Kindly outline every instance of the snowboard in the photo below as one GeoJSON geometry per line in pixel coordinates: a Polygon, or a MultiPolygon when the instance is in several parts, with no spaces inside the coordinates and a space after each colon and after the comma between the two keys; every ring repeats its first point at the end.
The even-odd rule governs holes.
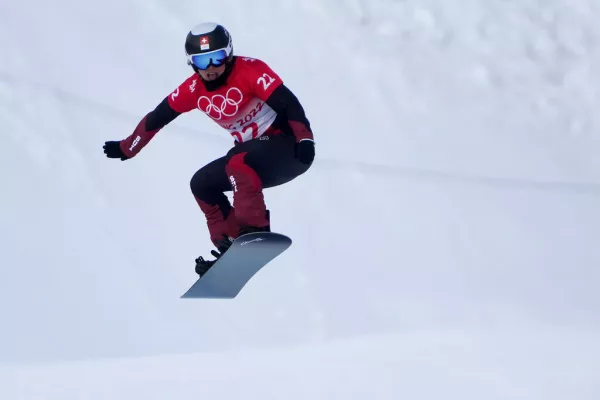
{"type": "Polygon", "coordinates": [[[230,247],[203,276],[199,278],[181,298],[231,299],[236,297],[242,289],[257,272],[291,246],[292,240],[285,235],[273,232],[256,232],[239,236],[230,247]]]}

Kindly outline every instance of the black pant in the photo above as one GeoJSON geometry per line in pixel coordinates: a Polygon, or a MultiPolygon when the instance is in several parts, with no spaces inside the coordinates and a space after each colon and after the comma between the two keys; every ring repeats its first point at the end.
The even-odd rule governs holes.
{"type": "Polygon", "coordinates": [[[309,169],[311,165],[303,164],[295,158],[295,136],[279,135],[265,136],[236,145],[226,155],[211,162],[196,172],[190,182],[191,190],[207,219],[208,226],[213,242],[220,240],[225,235],[236,237],[240,227],[247,226],[263,227],[269,225],[262,190],[289,182],[309,169]],[[224,192],[234,191],[234,201],[233,208],[224,192]]]}

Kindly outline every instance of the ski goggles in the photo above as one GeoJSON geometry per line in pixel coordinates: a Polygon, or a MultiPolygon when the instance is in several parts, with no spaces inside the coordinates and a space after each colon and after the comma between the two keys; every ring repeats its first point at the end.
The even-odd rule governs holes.
{"type": "Polygon", "coordinates": [[[226,49],[220,49],[212,52],[190,55],[188,57],[188,63],[192,65],[201,70],[206,70],[211,65],[218,67],[225,63],[229,55],[226,49]]]}

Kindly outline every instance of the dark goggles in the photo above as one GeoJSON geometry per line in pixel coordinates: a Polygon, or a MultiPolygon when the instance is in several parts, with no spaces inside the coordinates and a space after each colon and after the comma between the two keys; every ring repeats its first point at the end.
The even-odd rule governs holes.
{"type": "Polygon", "coordinates": [[[190,64],[201,70],[206,70],[211,65],[218,67],[225,63],[229,55],[225,49],[221,49],[214,51],[200,54],[196,54],[188,56],[188,60],[190,64]]]}

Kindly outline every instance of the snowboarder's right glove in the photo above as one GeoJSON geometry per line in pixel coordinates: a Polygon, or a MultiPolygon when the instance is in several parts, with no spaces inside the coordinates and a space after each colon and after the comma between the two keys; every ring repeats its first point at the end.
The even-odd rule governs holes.
{"type": "Polygon", "coordinates": [[[119,158],[123,161],[128,159],[129,158],[125,155],[120,147],[120,141],[106,141],[103,147],[104,148],[104,152],[108,158],[119,158]]]}

